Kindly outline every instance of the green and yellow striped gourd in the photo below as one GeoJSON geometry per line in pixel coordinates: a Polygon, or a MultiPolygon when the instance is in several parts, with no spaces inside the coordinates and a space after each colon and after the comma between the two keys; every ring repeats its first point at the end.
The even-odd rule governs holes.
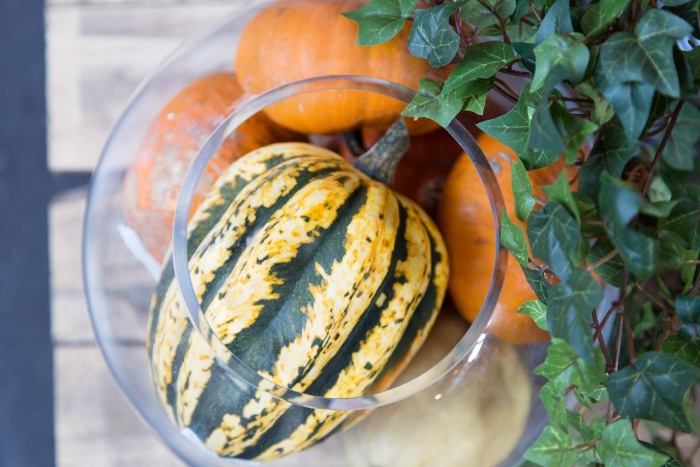
{"type": "MultiPolygon", "coordinates": [[[[282,143],[261,148],[236,161],[219,179],[190,222],[188,246],[189,266],[194,290],[213,331],[232,353],[267,379],[300,392],[334,398],[354,397],[386,388],[423,343],[444,298],[448,276],[448,261],[444,243],[435,225],[416,204],[365,175],[333,152],[305,143],[282,143]]],[[[347,411],[303,408],[275,398],[262,391],[236,383],[226,375],[207,343],[193,328],[183,307],[170,260],[165,267],[153,299],[148,336],[148,350],[157,392],[172,421],[197,436],[208,449],[220,456],[262,460],[269,460],[307,448],[334,432],[351,414],[347,411]]]]}

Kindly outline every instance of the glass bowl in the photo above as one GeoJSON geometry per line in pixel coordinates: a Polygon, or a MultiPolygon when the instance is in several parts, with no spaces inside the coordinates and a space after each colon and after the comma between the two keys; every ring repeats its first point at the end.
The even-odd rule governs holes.
{"type": "MultiPolygon", "coordinates": [[[[318,414],[343,420],[308,445],[309,449],[269,463],[273,465],[308,465],[333,456],[342,465],[463,465],[476,462],[480,465],[517,464],[526,448],[537,437],[547,418],[536,397],[541,381],[530,371],[544,359],[545,345],[512,345],[492,336],[486,329],[503,282],[506,254],[496,241],[489,289],[476,320],[468,326],[446,302],[421,350],[393,385],[351,397],[330,397],[285,386],[255,371],[222,344],[199,305],[188,268],[187,235],[188,219],[198,196],[213,183],[208,171],[229,140],[244,132],[243,125],[274,104],[300,96],[322,93],[329,102],[356,99],[362,94],[382,95],[405,105],[415,93],[409,89],[378,77],[347,75],[317,76],[288,83],[256,94],[241,95],[215,119],[200,127],[179,127],[176,131],[197,133],[188,137],[193,146],[173,158],[169,173],[158,175],[169,217],[163,227],[166,237],[154,251],[145,230],[136,228],[126,213],[135,195],[128,182],[130,170],[137,162],[154,124],[170,100],[196,80],[218,73],[233,73],[233,57],[241,32],[249,20],[271,1],[252,2],[226,21],[184,45],[141,84],[110,135],[92,180],[85,222],[83,255],[86,292],[95,333],[112,374],[139,416],[176,455],[190,465],[257,464],[255,460],[213,454],[197,431],[174,421],[162,405],[152,373],[148,350],[149,309],[162,269],[171,263],[178,299],[189,329],[200,340],[229,391],[262,397],[274,402],[288,418],[296,420],[318,414]]],[[[489,200],[495,238],[498,238],[501,197],[493,170],[470,132],[456,120],[446,130],[473,162],[482,184],[472,188],[489,200]]],[[[334,148],[340,143],[330,135],[301,135],[304,139],[334,148]]],[[[166,120],[178,119],[178,115],[165,114],[166,120]]]]}

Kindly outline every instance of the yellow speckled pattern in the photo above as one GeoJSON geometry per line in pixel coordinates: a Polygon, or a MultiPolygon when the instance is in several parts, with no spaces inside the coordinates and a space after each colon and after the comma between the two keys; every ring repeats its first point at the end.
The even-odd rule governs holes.
{"type": "MultiPolygon", "coordinates": [[[[238,160],[221,176],[190,222],[190,269],[193,288],[213,331],[232,353],[270,381],[303,392],[326,397],[353,397],[386,388],[423,343],[444,298],[449,266],[445,247],[435,225],[416,204],[359,172],[335,153],[304,143],[284,143],[261,148],[238,160]]],[[[176,424],[195,433],[210,450],[222,456],[270,460],[309,447],[335,431],[350,413],[297,407],[229,379],[203,338],[191,327],[173,277],[171,263],[167,263],[153,303],[148,342],[157,393],[176,424]]]]}

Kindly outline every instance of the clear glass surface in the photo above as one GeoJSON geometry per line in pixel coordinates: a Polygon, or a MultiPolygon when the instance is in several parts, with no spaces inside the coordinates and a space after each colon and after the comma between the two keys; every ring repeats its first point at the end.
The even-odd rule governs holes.
{"type": "MultiPolygon", "coordinates": [[[[294,391],[265,379],[229,353],[210,328],[194,297],[187,267],[186,246],[186,224],[192,201],[208,162],[225,139],[257,111],[290,96],[327,90],[358,90],[386,95],[407,103],[414,93],[407,88],[379,79],[360,76],[319,76],[242,98],[235,110],[202,143],[202,148],[183,178],[172,233],[174,262],[178,283],[194,328],[207,340],[232,383],[252,390],[264,390],[287,406],[303,409],[342,410],[359,414],[349,418],[348,426],[357,423],[344,436],[345,454],[337,444],[323,444],[271,464],[308,466],[314,450],[330,449],[329,455],[344,456],[348,465],[400,465],[401,439],[376,435],[399,427],[419,433],[427,426],[437,435],[460,429],[449,415],[461,398],[505,383],[514,375],[485,374],[483,368],[518,369],[512,371],[523,390],[512,410],[520,410],[521,428],[500,445],[504,454],[493,462],[515,463],[543,425],[546,416],[536,397],[540,381],[530,372],[544,357],[543,345],[505,346],[485,331],[502,284],[507,253],[497,243],[490,288],[477,319],[469,326],[448,316],[439,321],[424,348],[399,381],[388,390],[353,398],[329,398],[294,391]]],[[[149,368],[146,340],[150,304],[161,268],[124,217],[124,179],[153,120],[169,99],[195,79],[220,71],[233,71],[232,54],[243,26],[258,9],[271,2],[251,2],[250,6],[184,45],[140,86],[113,130],[93,176],[84,228],[84,268],[86,291],[95,334],[115,379],[143,421],[185,462],[192,465],[252,464],[241,459],[224,459],[211,454],[193,434],[174,425],[161,407],[149,368]]],[[[483,186],[473,188],[489,198],[495,235],[499,233],[501,197],[494,173],[471,134],[456,120],[448,129],[476,165],[483,186]]],[[[501,435],[495,425],[486,435],[497,442],[501,435]]],[[[468,398],[462,403],[474,407],[484,402],[476,398],[468,398]]]]}

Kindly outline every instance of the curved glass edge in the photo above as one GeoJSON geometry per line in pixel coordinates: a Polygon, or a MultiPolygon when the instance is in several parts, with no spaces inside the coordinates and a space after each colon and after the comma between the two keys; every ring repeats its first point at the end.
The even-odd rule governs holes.
{"type": "MultiPolygon", "coordinates": [[[[378,393],[349,398],[334,398],[308,394],[279,385],[259,374],[230,352],[213,331],[200,307],[194,291],[189,271],[187,252],[187,221],[196,189],[207,164],[226,137],[246,120],[265,108],[283,99],[304,93],[326,90],[355,90],[371,92],[394,98],[405,103],[409,102],[416,93],[405,87],[382,79],[351,75],[334,75],[310,78],[286,84],[241,101],[238,107],[211,135],[198,154],[188,172],[182,185],[174,218],[172,252],[175,276],[192,325],[211,347],[216,358],[232,380],[264,391],[275,397],[297,405],[313,409],[352,410],[375,408],[407,398],[426,388],[441,378],[463,359],[467,358],[483,333],[494,309],[504,279],[507,252],[495,241],[495,263],[487,296],[476,319],[466,334],[451,351],[430,369],[407,383],[378,393]]],[[[503,203],[499,187],[490,165],[474,139],[456,119],[446,128],[474,162],[489,198],[494,222],[496,238],[500,238],[500,214],[503,203]]]]}
{"type": "Polygon", "coordinates": [[[95,233],[98,229],[94,222],[98,209],[95,199],[99,183],[104,178],[105,167],[109,165],[105,157],[119,133],[123,131],[129,112],[148,91],[154,78],[164,74],[174,64],[215,37],[228,34],[232,23],[244,22],[258,10],[275,0],[252,0],[245,5],[246,10],[242,13],[243,8],[232,8],[232,12],[202,33],[194,35],[187,39],[148,74],[144,77],[132,93],[104,143],[100,156],[93,172],[93,177],[88,188],[87,199],[82,222],[82,245],[81,249],[82,277],[91,326],[97,338],[97,343],[109,371],[138,418],[142,420],[156,438],[169,448],[178,457],[192,465],[234,465],[249,466],[260,465],[259,462],[236,459],[224,459],[202,448],[195,443],[182,443],[183,437],[192,441],[192,437],[178,430],[169,420],[159,405],[151,407],[135,403],[140,397],[139,390],[129,383],[121,364],[110,350],[119,345],[118,340],[109,329],[102,325],[99,317],[94,310],[107,308],[100,294],[97,278],[102,277],[97,260],[89,255],[89,251],[96,251],[98,242],[95,233]]]}

